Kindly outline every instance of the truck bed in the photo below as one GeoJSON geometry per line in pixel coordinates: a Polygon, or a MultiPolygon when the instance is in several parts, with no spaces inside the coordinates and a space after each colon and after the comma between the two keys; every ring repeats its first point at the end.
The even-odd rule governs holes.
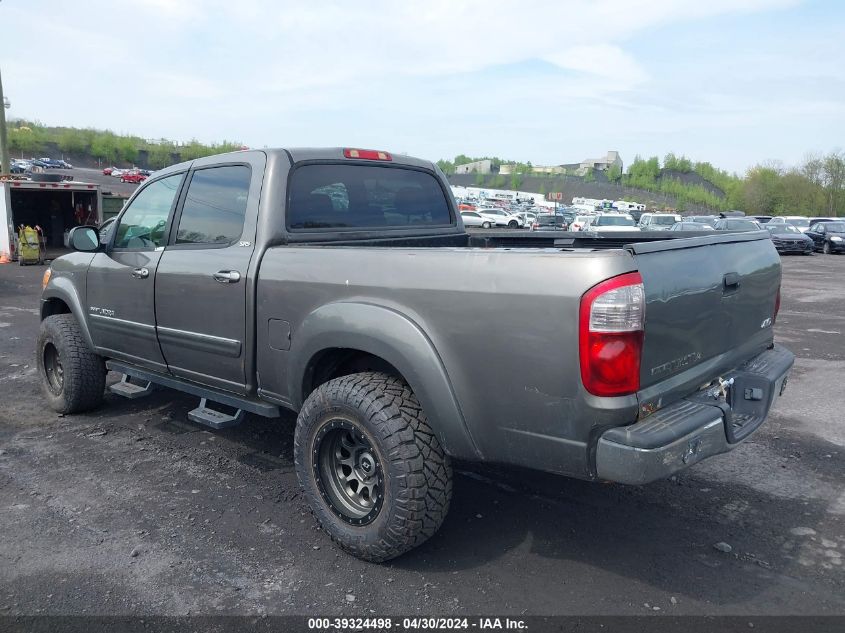
{"type": "MultiPolygon", "coordinates": [[[[291,325],[290,350],[258,356],[261,391],[296,407],[300,400],[298,343],[328,304],[365,305],[388,311],[412,322],[432,345],[448,377],[476,454],[459,456],[513,463],[534,463],[537,468],[583,477],[592,476],[591,449],[600,430],[634,422],[643,414],[675,402],[772,345],[772,331],[760,324],[772,315],[780,272],[778,256],[765,232],[670,238],[637,232],[620,247],[620,233],[605,237],[580,236],[563,246],[560,233],[517,232],[425,238],[378,239],[287,245],[268,248],[261,263],[257,285],[258,324],[277,318],[291,325]],[[602,399],[585,392],[579,374],[578,319],[581,296],[591,287],[608,278],[638,270],[642,276],[646,295],[645,337],[639,394],[602,399]],[[723,297],[723,276],[733,272],[740,278],[740,291],[723,297]]],[[[266,329],[258,328],[258,349],[269,348],[266,329]]]]}

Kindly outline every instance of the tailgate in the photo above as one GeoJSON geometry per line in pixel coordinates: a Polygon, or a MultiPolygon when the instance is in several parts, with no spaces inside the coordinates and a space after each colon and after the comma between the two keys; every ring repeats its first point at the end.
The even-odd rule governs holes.
{"type": "Polygon", "coordinates": [[[641,361],[641,395],[649,400],[649,387],[668,380],[667,391],[682,390],[711,381],[726,370],[734,368],[771,345],[773,339],[772,324],[781,275],[780,259],[766,232],[754,231],[629,245],[625,247],[634,255],[643,283],[646,302],[644,340],[641,361]]]}

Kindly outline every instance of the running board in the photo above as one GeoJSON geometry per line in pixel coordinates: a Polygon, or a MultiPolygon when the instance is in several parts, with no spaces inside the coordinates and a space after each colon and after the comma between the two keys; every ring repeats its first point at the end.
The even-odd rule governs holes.
{"type": "MultiPolygon", "coordinates": [[[[265,417],[273,418],[281,416],[280,408],[274,404],[252,397],[242,396],[229,392],[201,385],[169,375],[164,375],[150,370],[137,367],[121,361],[107,360],[106,365],[108,369],[130,376],[140,381],[144,381],[183,392],[229,407],[265,417]]],[[[202,404],[198,409],[203,409],[202,404]]]]}
{"type": "Polygon", "coordinates": [[[211,408],[208,405],[207,398],[201,398],[199,406],[188,413],[188,419],[193,422],[205,425],[215,429],[221,429],[230,427],[238,424],[243,421],[246,413],[243,409],[238,409],[232,414],[225,413],[211,408]]]}
{"type": "Polygon", "coordinates": [[[110,392],[129,399],[135,399],[151,394],[155,389],[155,384],[147,380],[144,385],[130,382],[131,378],[128,374],[123,374],[120,382],[113,384],[108,388],[110,392]]]}

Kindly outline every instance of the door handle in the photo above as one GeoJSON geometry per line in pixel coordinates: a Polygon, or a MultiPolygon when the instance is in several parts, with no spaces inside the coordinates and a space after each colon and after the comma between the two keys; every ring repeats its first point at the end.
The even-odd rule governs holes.
{"type": "Polygon", "coordinates": [[[144,279],[149,277],[149,271],[145,266],[140,268],[136,268],[131,272],[132,276],[138,279],[144,279]]]}
{"type": "Polygon", "coordinates": [[[734,291],[738,289],[740,284],[740,275],[735,272],[730,272],[725,274],[723,278],[724,290],[725,292],[734,291]]]}
{"type": "Polygon", "coordinates": [[[224,270],[213,273],[213,277],[217,282],[222,283],[237,283],[241,277],[239,271],[232,271],[224,270]]]}

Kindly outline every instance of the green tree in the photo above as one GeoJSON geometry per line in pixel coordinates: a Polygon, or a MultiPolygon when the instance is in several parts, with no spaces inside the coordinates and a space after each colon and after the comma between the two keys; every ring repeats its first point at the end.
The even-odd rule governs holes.
{"type": "Polygon", "coordinates": [[[606,176],[609,182],[616,183],[620,181],[622,176],[622,172],[621,168],[616,164],[610,166],[606,173],[606,176]]]}

